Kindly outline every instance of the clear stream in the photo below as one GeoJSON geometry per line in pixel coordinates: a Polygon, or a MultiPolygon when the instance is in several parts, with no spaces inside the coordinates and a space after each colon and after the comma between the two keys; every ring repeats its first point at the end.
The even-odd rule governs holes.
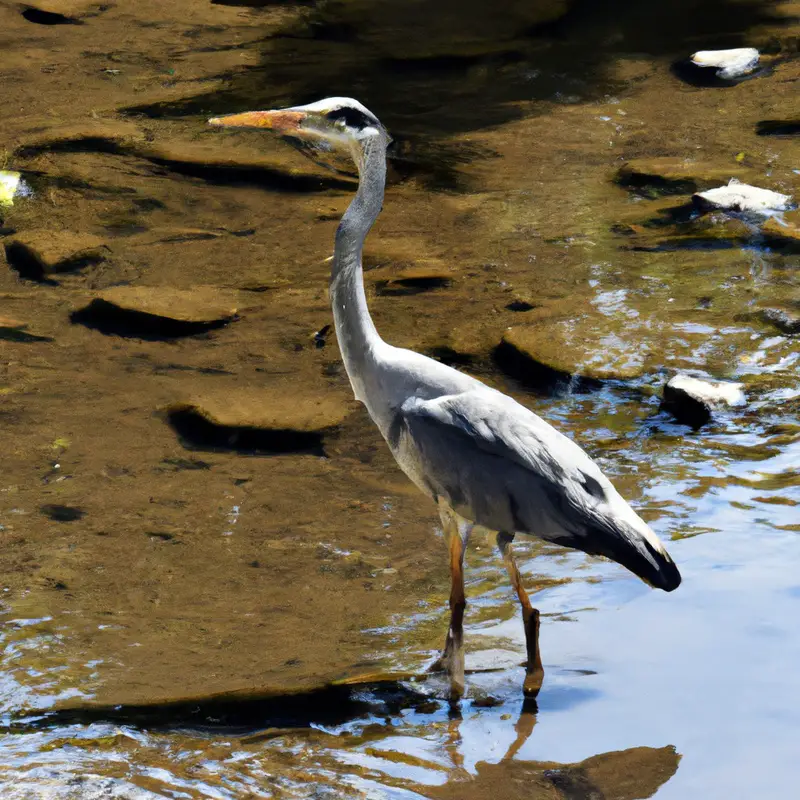
{"type": "Polygon", "coordinates": [[[5,798],[444,798],[475,799],[789,798],[797,794],[800,717],[800,397],[798,339],[763,317],[765,308],[799,313],[800,247],[751,221],[687,211],[690,193],[735,177],[800,198],[800,151],[796,134],[759,135],[759,122],[798,119],[800,8],[797,3],[725,2],[653,4],[573,2],[483,4],[367,2],[282,5],[217,0],[190,12],[178,0],[128,9],[69,3],[68,22],[2,9],[9,108],[6,164],[23,172],[35,192],[3,211],[2,235],[53,228],[101,236],[109,251],[103,263],[38,282],[3,267],[2,416],[6,443],[1,486],[0,794],[5,798]],[[532,541],[518,545],[525,579],[540,610],[546,682],[536,704],[522,702],[522,627],[499,558],[478,534],[468,552],[468,694],[457,710],[448,706],[441,679],[424,673],[446,629],[447,559],[433,509],[400,475],[362,409],[351,404],[321,441],[289,437],[273,452],[249,439],[264,413],[295,419],[331,395],[349,403],[324,293],[333,231],[354,189],[265,136],[207,130],[204,119],[213,114],[306,101],[330,94],[356,95],[380,116],[396,139],[384,213],[367,243],[370,304],[384,337],[459,365],[511,393],[584,445],[669,546],[685,580],[673,595],[653,591],[614,564],[532,541]],[[197,334],[101,324],[69,317],[100,291],[119,284],[190,291],[199,286],[237,300],[239,319],[197,334]],[[749,401],[693,432],[658,409],[661,386],[677,370],[742,382],[749,401]],[[692,86],[670,67],[693,50],[744,45],[761,47],[768,70],[733,86],[692,86]],[[170,405],[188,398],[238,413],[240,438],[177,423],[170,405]],[[523,329],[526,356],[510,360],[500,341],[523,329]],[[567,385],[542,383],[543,366],[574,376],[567,385]]]}

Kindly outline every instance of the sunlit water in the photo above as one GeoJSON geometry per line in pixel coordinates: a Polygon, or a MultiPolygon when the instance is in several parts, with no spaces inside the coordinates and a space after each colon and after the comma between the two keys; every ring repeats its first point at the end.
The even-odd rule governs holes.
{"type": "MultiPolygon", "coordinates": [[[[390,36],[356,16],[311,37],[276,36],[264,47],[262,67],[233,75],[223,89],[138,110],[152,120],[179,118],[191,141],[205,135],[204,115],[348,90],[373,105],[392,124],[399,129],[395,179],[373,241],[378,270],[398,252],[411,263],[446,263],[453,286],[374,298],[377,319],[390,340],[452,354],[581,441],[664,540],[684,576],[681,588],[669,595],[651,590],[614,564],[537,543],[518,543],[523,573],[543,616],[544,688],[535,703],[522,703],[522,627],[493,545],[476,533],[468,553],[467,696],[457,709],[446,703],[443,678],[424,674],[445,631],[445,585],[434,585],[429,561],[445,555],[432,510],[413,499],[360,418],[348,423],[326,458],[251,459],[230,453],[155,473],[137,428],[114,454],[131,451],[123,469],[62,458],[61,428],[72,424],[70,397],[92,357],[135,376],[140,363],[158,362],[129,397],[165,372],[157,397],[141,402],[150,416],[173,388],[172,361],[188,372],[238,367],[250,382],[293,373],[294,331],[280,303],[315,309],[302,324],[306,339],[327,320],[317,248],[350,194],[341,186],[257,192],[210,178],[146,172],[138,161],[126,162],[125,185],[166,186],[168,224],[189,226],[196,215],[232,231],[258,223],[254,239],[175,257],[135,239],[145,212],[120,221],[102,203],[95,212],[107,227],[135,238],[109,281],[129,280],[139,252],[147,252],[147,269],[192,286],[189,262],[207,284],[254,289],[251,314],[236,325],[272,332],[273,363],[254,357],[258,341],[207,338],[165,350],[95,337],[90,357],[60,353],[44,395],[58,424],[41,430],[34,483],[21,465],[6,477],[0,522],[14,547],[37,526],[36,507],[71,496],[66,473],[91,476],[107,517],[96,509],[18,565],[21,576],[37,558],[44,565],[19,587],[7,573],[0,664],[0,786],[8,798],[498,798],[785,798],[796,788],[800,641],[800,448],[797,339],[759,322],[753,312],[763,305],[797,303],[799,255],[763,240],[756,225],[747,236],[715,240],[710,234],[725,218],[664,223],[662,195],[613,186],[614,170],[627,158],[689,154],[732,171],[743,161],[757,178],[799,196],[797,141],[755,139],[755,121],[787,113],[791,64],[734,89],[690,91],[668,72],[671,56],[706,45],[711,36],[787,41],[797,17],[778,24],[760,4],[719,3],[686,24],[581,4],[561,24],[487,56],[396,63],[390,36]],[[544,334],[551,349],[586,371],[609,368],[611,380],[538,393],[502,374],[481,336],[495,345],[507,326],[535,324],[538,304],[555,309],[544,334]],[[694,432],[658,410],[661,385],[678,368],[743,382],[749,401],[694,432]],[[306,586],[336,592],[345,609],[340,660],[320,629],[318,653],[291,634],[309,630],[306,586]],[[258,691],[259,657],[268,650],[282,654],[258,691]],[[129,507],[112,481],[141,478],[129,507]],[[147,538],[144,553],[128,540],[108,543],[116,530],[147,538]],[[614,229],[621,221],[636,225],[633,236],[614,229]],[[285,627],[258,629],[285,614],[285,627]]],[[[48,371],[27,353],[15,355],[31,387],[48,371]]],[[[302,368],[347,385],[331,359],[302,368]]],[[[93,164],[110,181],[118,155],[101,154],[93,164]]],[[[12,222],[50,213],[28,204],[12,222]]],[[[119,375],[101,373],[97,384],[110,393],[119,375]]],[[[91,406],[73,429],[94,423],[91,406]]],[[[132,398],[113,407],[124,417],[132,398]]]]}

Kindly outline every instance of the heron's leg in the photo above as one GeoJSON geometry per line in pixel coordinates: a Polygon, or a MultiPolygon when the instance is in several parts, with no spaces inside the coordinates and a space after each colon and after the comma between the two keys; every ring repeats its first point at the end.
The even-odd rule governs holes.
{"type": "Polygon", "coordinates": [[[439,509],[444,531],[448,541],[450,574],[451,578],[450,609],[451,613],[449,628],[443,653],[431,667],[429,671],[446,671],[450,677],[451,687],[451,698],[456,699],[464,694],[463,620],[466,603],[464,585],[463,566],[465,547],[473,526],[459,517],[446,502],[439,499],[439,509]]]}
{"type": "Polygon", "coordinates": [[[524,695],[535,697],[541,688],[544,676],[544,672],[540,654],[539,642],[540,615],[538,610],[532,607],[529,597],[522,583],[521,577],[513,555],[512,542],[514,537],[514,533],[498,532],[497,537],[497,544],[514,588],[521,604],[526,639],[527,659],[526,676],[524,684],[524,695]]]}

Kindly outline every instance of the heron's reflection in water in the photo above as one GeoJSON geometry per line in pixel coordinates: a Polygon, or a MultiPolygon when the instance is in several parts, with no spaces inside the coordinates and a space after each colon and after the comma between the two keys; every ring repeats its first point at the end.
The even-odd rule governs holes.
{"type": "Polygon", "coordinates": [[[453,713],[448,730],[448,740],[444,748],[452,757],[452,766],[446,784],[425,788],[425,796],[439,800],[602,800],[635,800],[649,798],[676,773],[680,758],[674,747],[638,747],[595,755],[577,763],[563,764],[552,762],[519,760],[515,758],[530,737],[536,724],[538,710],[534,701],[526,701],[513,726],[516,737],[496,764],[481,760],[474,764],[472,773],[465,768],[461,734],[462,716],[457,712],[453,713]]]}
{"type": "Polygon", "coordinates": [[[336,758],[354,768],[356,785],[366,789],[360,780],[389,791],[388,797],[416,798],[423,797],[434,800],[591,800],[637,800],[651,797],[676,773],[681,757],[672,745],[658,748],[644,746],[597,754],[577,763],[525,760],[518,757],[534,731],[539,713],[535,700],[526,700],[517,715],[510,714],[506,703],[494,708],[480,708],[468,702],[450,708],[438,722],[427,719],[406,720],[408,724],[387,726],[385,737],[371,737],[368,744],[339,750],[336,758]]]}
{"type": "Polygon", "coordinates": [[[208,750],[202,762],[215,768],[205,777],[213,783],[214,770],[230,769],[250,781],[282,773],[285,754],[303,752],[303,766],[291,768],[285,776],[290,796],[326,796],[333,790],[336,797],[403,800],[522,800],[636,800],[650,797],[676,773],[680,757],[673,747],[638,747],[595,755],[576,763],[529,760],[537,742],[530,740],[538,721],[544,723],[557,707],[561,713],[592,695],[572,686],[554,703],[553,691],[541,716],[535,700],[518,701],[518,675],[504,670],[484,671],[483,693],[455,705],[436,698],[432,678],[358,680],[301,694],[283,696],[247,691],[134,706],[74,706],[34,717],[13,719],[8,734],[58,735],[59,730],[83,731],[68,741],[84,744],[77,752],[84,753],[88,742],[107,739],[109,727],[137,733],[139,746],[163,748],[165,734],[177,735],[180,752],[208,750]]]}

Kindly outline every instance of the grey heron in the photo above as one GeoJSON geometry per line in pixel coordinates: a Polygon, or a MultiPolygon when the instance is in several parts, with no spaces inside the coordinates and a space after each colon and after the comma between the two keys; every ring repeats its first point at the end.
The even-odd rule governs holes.
{"type": "Polygon", "coordinates": [[[243,112],[209,120],[215,126],[269,128],[319,152],[350,155],[359,170],[359,185],[354,198],[343,216],[336,232],[330,291],[336,335],[355,398],[363,403],[404,473],[437,504],[442,526],[448,540],[451,583],[449,628],[443,652],[434,667],[449,674],[451,699],[464,693],[463,619],[465,607],[463,564],[468,537],[475,524],[492,531],[522,608],[527,653],[524,693],[535,696],[541,687],[544,675],[539,647],[539,612],[530,604],[511,547],[515,534],[526,534],[616,561],[654,587],[670,592],[680,586],[680,572],[653,531],[631,508],[597,466],[577,444],[515,400],[468,375],[414,351],[391,346],[379,336],[368,309],[362,274],[362,250],[365,239],[383,206],[386,171],[386,149],[391,140],[383,124],[363,105],[354,99],[338,97],[278,110],[243,112]]]}

